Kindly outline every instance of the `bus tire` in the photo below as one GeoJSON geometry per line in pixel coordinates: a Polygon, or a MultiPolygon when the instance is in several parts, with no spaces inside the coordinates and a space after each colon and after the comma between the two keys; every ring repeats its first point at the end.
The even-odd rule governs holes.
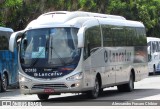
{"type": "Polygon", "coordinates": [[[131,72],[130,77],[129,83],[126,84],[126,91],[129,92],[133,91],[134,89],[134,78],[132,73],[131,72]]]}
{"type": "Polygon", "coordinates": [[[38,98],[41,100],[48,100],[49,96],[49,94],[37,94],[38,98]]]}
{"type": "Polygon", "coordinates": [[[101,96],[103,93],[103,88],[100,88],[99,93],[101,96]]]}
{"type": "Polygon", "coordinates": [[[89,97],[90,98],[95,99],[99,96],[100,86],[99,82],[97,77],[96,77],[94,86],[93,90],[87,92],[87,94],[89,97]]]}
{"type": "Polygon", "coordinates": [[[157,74],[156,73],[156,68],[154,64],[153,69],[153,75],[157,74]]]}
{"type": "Polygon", "coordinates": [[[2,74],[1,89],[3,93],[4,92],[7,90],[7,80],[8,80],[6,75],[4,74],[2,74]]]}
{"type": "Polygon", "coordinates": [[[117,86],[118,90],[118,91],[123,92],[130,92],[134,90],[134,78],[132,73],[131,72],[129,82],[125,84],[119,85],[117,86]]]}
{"type": "Polygon", "coordinates": [[[1,80],[1,76],[0,79],[0,92],[2,91],[1,88],[2,90],[1,86],[2,82],[1,80]]]}

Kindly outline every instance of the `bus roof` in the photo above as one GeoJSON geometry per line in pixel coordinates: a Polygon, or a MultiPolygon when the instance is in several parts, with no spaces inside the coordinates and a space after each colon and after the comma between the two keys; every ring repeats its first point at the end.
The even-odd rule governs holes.
{"type": "Polygon", "coordinates": [[[84,23],[92,19],[98,19],[100,24],[105,24],[118,25],[125,26],[140,27],[144,27],[144,26],[141,22],[133,21],[126,20],[124,17],[115,15],[111,15],[95,13],[90,12],[76,11],[71,12],[67,11],[55,11],[53,12],[49,12],[41,15],[36,19],[30,22],[26,28],[27,29],[41,28],[54,27],[66,27],[71,26],[80,28],[84,23]]]}
{"type": "Polygon", "coordinates": [[[62,17],[62,19],[63,19],[67,20],[78,17],[95,17],[108,18],[112,18],[117,19],[126,20],[123,16],[113,15],[104,14],[96,13],[89,12],[79,11],[72,11],[74,12],[66,11],[52,11],[54,12],[50,12],[40,15],[38,18],[38,19],[51,17],[53,18],[54,17],[58,17],[58,20],[60,20],[61,18],[58,16],[62,15],[61,16],[66,16],[64,18],[62,17]]]}
{"type": "Polygon", "coordinates": [[[160,41],[160,38],[152,37],[147,37],[147,42],[154,41],[160,41]]]}
{"type": "Polygon", "coordinates": [[[10,32],[14,32],[13,29],[4,27],[0,27],[0,31],[5,31],[10,32]]]}

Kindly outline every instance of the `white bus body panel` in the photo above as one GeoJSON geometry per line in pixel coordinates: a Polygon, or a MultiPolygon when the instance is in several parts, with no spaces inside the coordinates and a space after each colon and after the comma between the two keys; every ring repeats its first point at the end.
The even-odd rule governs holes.
{"type": "MultiPolygon", "coordinates": [[[[69,74],[59,78],[51,79],[40,79],[32,77],[26,75],[22,69],[20,63],[20,59],[19,62],[19,72],[20,78],[24,78],[27,80],[24,82],[20,81],[20,84],[21,92],[25,94],[33,94],[44,93],[44,89],[37,89],[33,88],[34,85],[41,84],[41,85],[46,84],[53,85],[57,84],[65,86],[66,87],[60,88],[54,88],[55,92],[65,93],[70,92],[80,92],[87,91],[93,89],[96,76],[99,73],[101,76],[102,84],[102,88],[108,87],[111,86],[119,85],[123,83],[127,83],[129,80],[130,74],[132,69],[134,69],[135,77],[135,81],[138,81],[148,76],[148,72],[147,63],[143,63],[139,64],[133,62],[134,52],[134,47],[103,47],[103,46],[92,55],[84,61],[83,56],[83,49],[82,47],[81,57],[79,63],[77,67],[74,71],[69,74]],[[130,52],[131,57],[128,57],[128,61],[120,60],[122,59],[115,57],[113,57],[109,54],[125,52],[130,52]],[[79,80],[73,81],[69,81],[65,79],[79,72],[83,72],[83,78],[79,80]],[[71,87],[72,84],[77,84],[77,87],[71,87]],[[107,51],[107,55],[105,54],[107,51]]],[[[144,27],[142,23],[134,21],[128,21],[124,19],[126,18],[119,16],[112,16],[101,14],[92,13],[86,12],[51,12],[42,15],[38,18],[30,23],[25,29],[24,31],[32,29],[44,28],[59,27],[67,27],[88,28],[96,25],[100,26],[102,24],[112,25],[123,26],[140,27],[144,27]],[[56,13],[66,13],[62,15],[58,14],[54,14],[56,13]]]]}

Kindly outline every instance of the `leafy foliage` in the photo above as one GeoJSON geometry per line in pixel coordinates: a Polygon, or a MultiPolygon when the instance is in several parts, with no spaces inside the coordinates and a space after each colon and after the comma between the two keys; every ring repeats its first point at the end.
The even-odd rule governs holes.
{"type": "Polygon", "coordinates": [[[149,36],[160,37],[160,30],[159,32],[160,26],[160,0],[0,0],[0,26],[5,26],[13,28],[15,31],[20,30],[25,28],[28,23],[32,20],[36,18],[41,14],[50,11],[56,11],[60,10],[67,11],[74,11],[78,10],[85,11],[95,12],[108,14],[121,15],[125,17],[130,20],[135,20],[143,22],[146,27],[148,37],[149,36]]]}

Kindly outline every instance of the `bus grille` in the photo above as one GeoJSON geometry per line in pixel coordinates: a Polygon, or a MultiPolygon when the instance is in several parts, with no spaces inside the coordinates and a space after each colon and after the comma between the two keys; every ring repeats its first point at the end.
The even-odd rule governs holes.
{"type": "Polygon", "coordinates": [[[47,88],[60,89],[69,88],[64,84],[37,84],[39,85],[35,85],[31,88],[34,89],[43,89],[47,88]]]}

